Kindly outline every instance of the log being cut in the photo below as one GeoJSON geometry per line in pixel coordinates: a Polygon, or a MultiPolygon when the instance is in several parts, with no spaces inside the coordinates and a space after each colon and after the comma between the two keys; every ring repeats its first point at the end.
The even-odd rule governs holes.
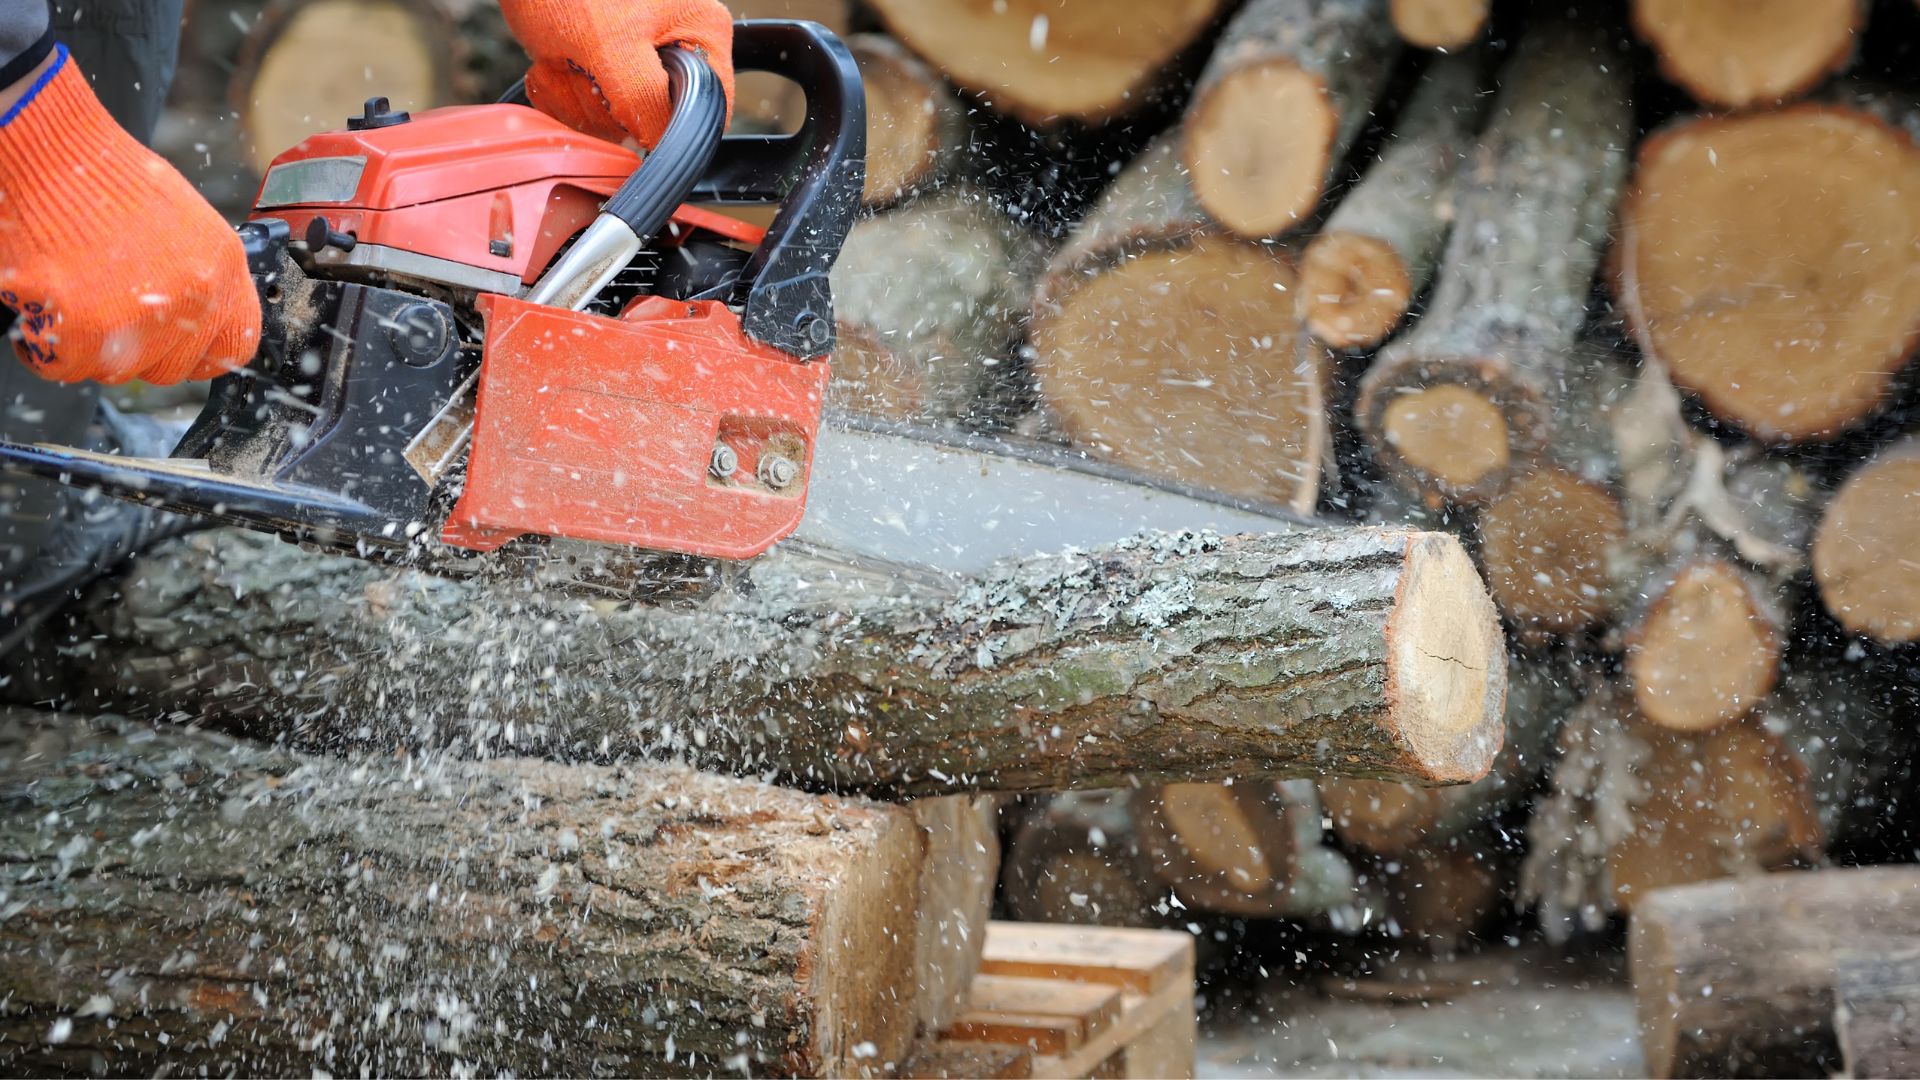
{"type": "Polygon", "coordinates": [[[1807,103],[1774,113],[1686,120],[1650,137],[1640,148],[1630,190],[1621,205],[1619,236],[1612,258],[1614,293],[1645,355],[1659,362],[1712,413],[1764,441],[1789,442],[1832,438],[1882,407],[1920,339],[1920,149],[1908,136],[1864,109],[1807,103]]]}
{"type": "Polygon", "coordinates": [[[0,954],[0,1068],[10,1073],[201,1071],[246,1074],[892,1074],[923,1023],[934,1031],[956,1016],[977,963],[988,911],[979,884],[966,897],[934,882],[981,841],[976,830],[937,824],[951,814],[802,793],[665,766],[590,767],[514,758],[464,763],[424,756],[335,759],[303,756],[191,730],[13,712],[0,719],[0,954]]]}
{"type": "Polygon", "coordinates": [[[671,754],[713,768],[773,774],[799,784],[900,795],[1342,774],[1434,783],[1466,782],[1484,775],[1500,745],[1506,656],[1496,614],[1465,552],[1453,537],[1413,531],[1332,527],[1236,538],[1157,533],[1094,551],[1029,558],[959,581],[855,567],[793,552],[754,563],[748,586],[696,607],[636,607],[392,570],[235,532],[206,533],[153,551],[81,603],[68,642],[23,658],[17,689],[95,708],[108,702],[264,726],[317,744],[455,744],[472,753],[671,754]]]}
{"type": "Polygon", "coordinates": [[[1602,31],[1549,20],[1531,29],[1503,69],[1489,127],[1456,175],[1451,189],[1455,219],[1428,308],[1415,331],[1382,352],[1363,379],[1355,419],[1375,456],[1399,484],[1430,498],[1478,504],[1497,494],[1550,440],[1553,424],[1551,401],[1583,323],[1592,277],[1600,259],[1633,127],[1626,66],[1602,31]]]}
{"type": "Polygon", "coordinates": [[[1836,983],[1844,977],[1849,988],[1898,982],[1896,965],[1910,963],[1920,939],[1920,870],[1906,866],[1793,873],[1667,889],[1651,896],[1634,914],[1629,944],[1629,958],[1647,1067],[1653,1077],[1828,1075],[1843,1063],[1835,1026],[1836,983]]]}
{"type": "Polygon", "coordinates": [[[1042,402],[1070,443],[1159,478],[1312,512],[1330,459],[1329,405],[1330,359],[1322,348],[1297,348],[1300,325],[1294,301],[1299,282],[1289,253],[1236,239],[1220,230],[1201,208],[1172,141],[1163,139],[1130,164],[1050,262],[1036,292],[1030,334],[1034,371],[1042,402]]]}

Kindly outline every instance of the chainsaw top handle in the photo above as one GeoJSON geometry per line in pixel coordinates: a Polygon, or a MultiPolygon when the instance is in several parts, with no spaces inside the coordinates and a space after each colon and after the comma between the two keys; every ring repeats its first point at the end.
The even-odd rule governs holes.
{"type": "MultiPolygon", "coordinates": [[[[669,77],[672,114],[661,138],[630,177],[603,204],[598,217],[544,273],[526,297],[531,303],[582,310],[634,259],[646,242],[665,226],[675,209],[685,201],[713,159],[723,133],[727,106],[725,91],[717,74],[700,56],[682,47],[661,48],[660,55],[669,77]]],[[[525,93],[523,83],[508,96],[525,93]]]]}
{"type": "MultiPolygon", "coordinates": [[[[674,115],[658,146],[603,208],[644,241],[660,229],[681,202],[781,206],[739,279],[727,285],[725,298],[742,308],[742,329],[753,338],[804,359],[829,354],[834,344],[834,321],[828,275],[859,210],[865,176],[866,116],[864,89],[856,63],[840,39],[819,23],[794,20],[749,20],[734,23],[735,71],[762,71],[788,79],[803,89],[807,103],[805,124],[792,135],[719,135],[725,112],[724,93],[711,69],[692,52],[676,48],[661,50],[671,81],[674,115]]],[[[568,261],[574,276],[595,262],[589,249],[555,264],[528,299],[580,307],[605,284],[600,282],[579,302],[548,284],[568,261]]],[[[502,102],[526,103],[523,82],[510,89],[502,102]]],[[[587,248],[585,234],[574,250],[587,248]]]]}

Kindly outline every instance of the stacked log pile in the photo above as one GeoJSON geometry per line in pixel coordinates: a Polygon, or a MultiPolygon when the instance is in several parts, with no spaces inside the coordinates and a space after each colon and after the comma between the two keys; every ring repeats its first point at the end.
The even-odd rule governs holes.
{"type": "MultiPolygon", "coordinates": [[[[874,119],[873,134],[914,130],[936,195],[881,195],[873,227],[955,230],[990,211],[1021,246],[960,240],[955,258],[902,278],[920,304],[893,337],[948,342],[941,312],[971,310],[968,345],[936,349],[878,389],[918,402],[929,371],[963,365],[978,393],[915,415],[1056,440],[1174,481],[1353,521],[1455,531],[1472,549],[1514,641],[1507,743],[1488,781],[1440,791],[1366,779],[1326,780],[1308,805],[1270,785],[1190,786],[1071,796],[1021,811],[1010,834],[1007,900],[1037,918],[1164,925],[1187,909],[1338,925],[1369,905],[1443,949],[1498,913],[1534,908],[1556,936],[1602,927],[1671,884],[1820,863],[1835,852],[1868,849],[1899,817],[1858,812],[1892,796],[1916,708],[1901,647],[1920,637],[1920,582],[1900,550],[1920,518],[1920,451],[1903,439],[1907,363],[1920,338],[1920,91],[1898,45],[1874,43],[1874,24],[1900,34],[1913,15],[1849,1],[1780,5],[1772,20],[1737,5],[1654,2],[1563,13],[1434,0],[1251,2],[1228,14],[1207,55],[1166,51],[1159,77],[1125,109],[1034,112],[1033,97],[980,81],[968,35],[915,35],[910,17],[990,19],[970,4],[880,4],[914,66],[913,117],[874,119]],[[1146,116],[1160,131],[1132,155],[1120,134],[1107,188],[1063,225],[978,179],[1006,119],[1087,138],[1146,116]],[[985,248],[1030,295],[1027,307],[952,289],[944,275],[985,248]],[[971,126],[971,163],[952,157],[955,103],[971,126]]],[[[848,284],[898,275],[896,256],[844,260],[848,284]]],[[[1010,5],[995,17],[1041,35],[1040,5],[1010,5]]]]}

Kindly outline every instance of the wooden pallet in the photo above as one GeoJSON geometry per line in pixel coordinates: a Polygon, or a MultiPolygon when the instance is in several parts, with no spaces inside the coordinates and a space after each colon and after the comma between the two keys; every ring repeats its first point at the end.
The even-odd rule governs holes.
{"type": "Polygon", "coordinates": [[[934,1041],[918,1049],[902,1075],[924,1078],[1087,1077],[1191,1077],[1194,1063],[1194,950],[1191,937],[1177,932],[997,922],[989,926],[980,972],[971,988],[967,1009],[934,1041]]]}

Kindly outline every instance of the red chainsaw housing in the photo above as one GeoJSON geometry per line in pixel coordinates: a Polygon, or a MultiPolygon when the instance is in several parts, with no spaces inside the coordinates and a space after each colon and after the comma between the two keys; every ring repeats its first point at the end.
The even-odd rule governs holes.
{"type": "MultiPolygon", "coordinates": [[[[335,231],[352,234],[358,242],[511,275],[529,285],[539,278],[563,244],[593,221],[601,204],[638,166],[640,158],[627,148],[581,133],[525,106],[499,104],[431,109],[395,126],[318,133],[274,159],[253,216],[285,219],[296,237],[304,235],[313,217],[324,216],[335,231]],[[289,166],[329,161],[351,162],[365,159],[350,197],[265,203],[275,173],[289,166]]],[[[750,247],[759,244],[763,231],[733,218],[685,206],[674,218],[677,224],[702,228],[750,247]]]]}
{"type": "Polygon", "coordinates": [[[466,487],[443,531],[448,544],[488,551],[523,533],[561,536],[728,559],[750,559],[793,531],[800,523],[828,376],[825,361],[804,362],[742,336],[737,316],[720,303],[648,298],[615,320],[490,295],[481,299],[488,334],[466,487]],[[794,481],[777,491],[759,478],[761,458],[777,452],[801,467],[794,481]],[[724,479],[713,474],[714,450],[723,443],[737,456],[738,467],[724,479]]]}
{"type": "MultiPolygon", "coordinates": [[[[615,318],[534,305],[504,295],[482,294],[476,306],[487,327],[465,487],[443,528],[442,540],[458,547],[489,552],[522,535],[552,536],[727,559],[750,559],[793,531],[801,520],[829,371],[826,360],[805,361],[746,337],[737,314],[722,303],[644,298],[615,318]],[[800,467],[797,477],[777,488],[759,477],[762,456],[777,453],[800,467]],[[739,464],[726,478],[713,475],[714,451],[723,443],[739,464]]],[[[285,219],[298,237],[316,215],[364,244],[537,280],[565,242],[593,222],[601,202],[638,167],[636,155],[518,105],[436,109],[391,126],[317,134],[276,159],[273,168],[319,161],[365,159],[350,197],[262,202],[254,216],[285,219]]],[[[682,206],[655,245],[674,246],[701,232],[750,248],[761,241],[760,229],[710,211],[682,206]]]]}

